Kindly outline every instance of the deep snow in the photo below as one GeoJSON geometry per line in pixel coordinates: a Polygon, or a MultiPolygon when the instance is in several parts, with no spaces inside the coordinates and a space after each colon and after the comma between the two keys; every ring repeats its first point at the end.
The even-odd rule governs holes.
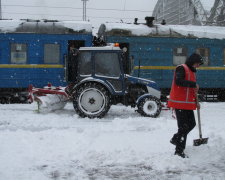
{"type": "Polygon", "coordinates": [[[168,142],[177,129],[176,124],[176,120],[172,118],[170,111],[163,111],[159,118],[150,118],[142,117],[132,109],[124,106],[113,106],[105,118],[101,119],[95,119],[81,118],[74,112],[71,102],[64,109],[53,112],[44,112],[40,113],[36,112],[37,107],[35,103],[33,104],[14,104],[0,105],[0,180],[90,180],[108,180],[112,179],[127,180],[148,180],[153,179],[161,180],[165,179],[200,180],[221,180],[225,178],[225,110],[224,112],[225,103],[201,103],[201,117],[202,121],[203,137],[209,137],[209,144],[196,147],[192,146],[193,140],[198,138],[198,131],[197,126],[188,136],[186,152],[189,156],[187,160],[174,155],[174,146],[168,142]]]}

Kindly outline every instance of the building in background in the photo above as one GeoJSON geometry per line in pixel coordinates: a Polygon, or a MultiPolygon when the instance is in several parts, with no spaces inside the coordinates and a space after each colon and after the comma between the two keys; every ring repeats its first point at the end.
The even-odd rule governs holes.
{"type": "Polygon", "coordinates": [[[203,25],[213,25],[224,26],[225,24],[224,22],[225,18],[225,0],[158,0],[153,12],[153,16],[155,17],[157,23],[161,23],[164,19],[167,24],[181,24],[186,25],[184,24],[203,25]]]}

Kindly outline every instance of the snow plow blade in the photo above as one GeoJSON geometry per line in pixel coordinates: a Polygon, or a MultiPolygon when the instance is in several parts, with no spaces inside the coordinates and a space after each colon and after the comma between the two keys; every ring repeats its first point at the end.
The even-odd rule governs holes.
{"type": "Polygon", "coordinates": [[[29,88],[29,98],[28,98],[30,103],[35,102],[33,101],[37,102],[38,106],[38,111],[45,109],[50,110],[48,111],[63,109],[69,99],[68,95],[65,91],[65,88],[61,87],[55,87],[50,85],[52,84],[48,84],[48,86],[46,86],[43,88],[36,88],[30,85],[29,88]]]}
{"type": "Polygon", "coordinates": [[[200,139],[196,139],[192,142],[195,143],[192,145],[196,146],[199,146],[203,144],[207,144],[208,142],[208,138],[202,138],[200,139]]]}
{"type": "Polygon", "coordinates": [[[65,96],[56,94],[47,94],[44,96],[40,96],[35,98],[35,100],[38,104],[38,110],[46,110],[50,111],[59,110],[64,108],[67,102],[67,98],[65,96]]]}

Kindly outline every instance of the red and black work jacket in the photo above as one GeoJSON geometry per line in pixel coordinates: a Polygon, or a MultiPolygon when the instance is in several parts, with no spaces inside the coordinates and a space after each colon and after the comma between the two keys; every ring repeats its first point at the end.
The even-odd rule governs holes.
{"type": "MultiPolygon", "coordinates": [[[[168,102],[168,107],[174,108],[176,109],[195,110],[196,108],[196,101],[195,92],[195,88],[187,87],[180,86],[176,84],[176,80],[175,71],[170,94],[170,96],[168,102]]],[[[196,79],[195,72],[191,71],[191,70],[186,64],[182,64],[183,67],[185,71],[185,80],[189,81],[196,82],[196,79]]]]}

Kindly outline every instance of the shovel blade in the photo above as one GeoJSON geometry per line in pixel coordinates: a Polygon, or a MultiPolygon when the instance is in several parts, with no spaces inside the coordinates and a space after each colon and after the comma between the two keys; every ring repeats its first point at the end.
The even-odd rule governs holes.
{"type": "Polygon", "coordinates": [[[207,144],[208,142],[208,138],[199,138],[201,139],[196,139],[193,141],[193,145],[196,146],[200,146],[202,144],[207,144]]]}

